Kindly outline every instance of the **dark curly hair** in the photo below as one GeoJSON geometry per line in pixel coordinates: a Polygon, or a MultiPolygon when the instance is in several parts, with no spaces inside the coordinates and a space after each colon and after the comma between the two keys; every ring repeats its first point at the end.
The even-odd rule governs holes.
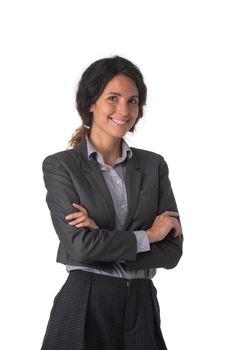
{"type": "Polygon", "coordinates": [[[93,113],[89,111],[90,107],[94,104],[102,93],[109,81],[119,74],[127,76],[133,80],[138,90],[139,96],[139,111],[138,116],[133,126],[129,131],[134,133],[135,126],[140,118],[143,116],[143,107],[146,103],[147,92],[147,88],[144,82],[142,74],[137,66],[130,61],[120,56],[112,56],[114,57],[100,59],[91,64],[83,73],[79,82],[76,94],[76,107],[84,125],[89,126],[90,128],[87,128],[82,125],[76,129],[68,144],[69,148],[76,148],[86,133],[89,135],[92,122],[93,113]]]}

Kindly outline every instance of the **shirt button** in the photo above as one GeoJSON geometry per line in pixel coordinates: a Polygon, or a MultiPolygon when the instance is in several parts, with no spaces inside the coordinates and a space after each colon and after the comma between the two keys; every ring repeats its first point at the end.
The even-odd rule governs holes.
{"type": "Polygon", "coordinates": [[[119,184],[121,183],[121,180],[117,180],[116,183],[119,184]]]}

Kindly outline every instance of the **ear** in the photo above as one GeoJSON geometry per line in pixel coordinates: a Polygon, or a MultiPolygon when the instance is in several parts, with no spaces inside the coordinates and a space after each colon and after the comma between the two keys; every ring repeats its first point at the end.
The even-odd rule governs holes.
{"type": "Polygon", "coordinates": [[[90,108],[89,109],[90,112],[94,112],[95,110],[95,104],[92,104],[90,108]]]}

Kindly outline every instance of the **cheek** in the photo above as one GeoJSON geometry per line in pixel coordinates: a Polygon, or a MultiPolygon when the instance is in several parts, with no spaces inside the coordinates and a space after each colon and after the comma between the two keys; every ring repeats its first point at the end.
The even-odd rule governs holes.
{"type": "Polygon", "coordinates": [[[106,103],[106,104],[104,103],[102,104],[101,104],[97,110],[97,114],[100,116],[104,116],[105,117],[110,114],[114,112],[114,106],[106,103]]]}
{"type": "Polygon", "coordinates": [[[105,115],[107,115],[113,113],[114,109],[113,106],[109,105],[104,105],[102,109],[102,113],[105,115]]]}
{"type": "Polygon", "coordinates": [[[134,120],[136,120],[138,116],[139,112],[139,108],[133,108],[131,111],[131,115],[134,120]]]}
{"type": "Polygon", "coordinates": [[[101,108],[98,108],[94,111],[93,116],[96,121],[99,120],[99,121],[103,120],[102,121],[106,120],[106,117],[112,113],[112,109],[107,106],[101,106],[101,108]]]}

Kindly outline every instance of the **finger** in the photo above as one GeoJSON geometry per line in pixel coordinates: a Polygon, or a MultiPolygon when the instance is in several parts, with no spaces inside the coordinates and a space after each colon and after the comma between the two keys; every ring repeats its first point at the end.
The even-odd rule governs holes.
{"type": "Polygon", "coordinates": [[[174,226],[175,230],[174,237],[177,238],[177,237],[181,237],[182,235],[182,228],[180,224],[178,224],[175,228],[174,226]]]}
{"type": "Polygon", "coordinates": [[[180,227],[180,223],[178,219],[178,218],[170,216],[169,216],[167,220],[172,226],[174,228],[180,227]]]}
{"type": "Polygon", "coordinates": [[[84,215],[83,214],[82,212],[74,212],[76,213],[72,213],[66,216],[65,219],[70,220],[68,219],[73,219],[77,218],[84,215]]]}
{"type": "Polygon", "coordinates": [[[172,227],[175,231],[173,235],[175,237],[177,237],[180,233],[180,227],[181,227],[177,218],[169,216],[167,220],[168,220],[169,228],[172,229],[172,227]]]}
{"type": "Polygon", "coordinates": [[[85,221],[78,223],[80,224],[75,225],[75,226],[80,228],[81,227],[89,227],[89,223],[86,219],[85,221]]]}
{"type": "Polygon", "coordinates": [[[72,203],[73,206],[77,208],[82,212],[86,214],[87,214],[87,210],[79,204],[76,203],[72,203]]]}
{"type": "Polygon", "coordinates": [[[88,218],[86,216],[82,214],[82,216],[78,218],[77,219],[70,222],[68,223],[72,226],[73,226],[82,222],[86,220],[88,218]]]}
{"type": "Polygon", "coordinates": [[[173,236],[176,238],[181,238],[183,235],[183,233],[179,232],[179,234],[173,236]]]}
{"type": "Polygon", "coordinates": [[[183,235],[183,231],[181,227],[179,237],[181,238],[183,235]]]}
{"type": "Polygon", "coordinates": [[[180,230],[179,229],[175,229],[175,232],[173,236],[176,238],[180,236],[180,230]]]}
{"type": "Polygon", "coordinates": [[[179,216],[179,213],[174,211],[166,211],[162,213],[162,215],[167,216],[177,216],[175,217],[179,216]]]}

